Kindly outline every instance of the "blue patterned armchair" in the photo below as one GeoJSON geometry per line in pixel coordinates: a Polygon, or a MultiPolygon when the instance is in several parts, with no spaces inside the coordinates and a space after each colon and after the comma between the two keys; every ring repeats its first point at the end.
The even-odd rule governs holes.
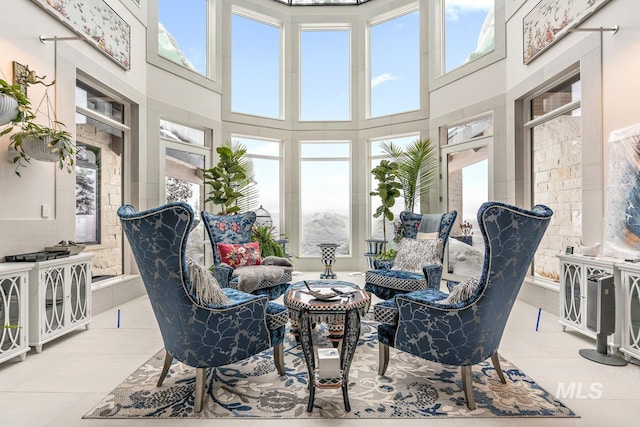
{"type": "MultiPolygon", "coordinates": [[[[393,261],[383,260],[374,260],[375,269],[365,272],[365,290],[370,294],[374,294],[378,297],[385,300],[399,294],[428,288],[439,289],[442,275],[442,264],[447,241],[457,216],[457,211],[453,210],[447,213],[441,214],[439,221],[431,221],[431,228],[422,227],[423,232],[437,232],[443,243],[440,258],[440,263],[429,264],[422,267],[422,274],[400,270],[393,270],[393,261]]],[[[399,216],[404,230],[404,237],[415,239],[422,221],[425,215],[402,211],[399,216]]],[[[426,215],[427,219],[436,215],[426,215]]]]}
{"type": "Polygon", "coordinates": [[[490,357],[501,381],[506,382],[500,367],[497,351],[508,317],[539,243],[546,230],[553,212],[547,206],[537,205],[530,211],[497,202],[486,202],[478,210],[478,222],[485,244],[485,255],[482,273],[479,280],[473,279],[464,282],[474,284],[468,287],[466,297],[462,295],[457,303],[451,296],[434,288],[404,294],[374,305],[374,317],[381,323],[378,328],[379,348],[379,374],[384,375],[388,366],[390,346],[428,360],[451,365],[461,366],[462,382],[467,406],[472,410],[476,408],[473,394],[471,367],[490,357]]]}
{"type": "Polygon", "coordinates": [[[283,342],[288,313],[285,307],[269,301],[267,297],[248,294],[231,288],[221,289],[230,302],[224,306],[199,301],[189,280],[185,254],[188,236],[194,221],[194,213],[190,206],[184,203],[171,203],[166,205],[138,213],[129,205],[121,206],[117,212],[130,245],[159,326],[166,352],[165,363],[158,382],[160,387],[174,358],[183,363],[196,369],[195,412],[200,412],[204,403],[206,369],[225,365],[245,359],[273,347],[276,369],[280,375],[284,375],[283,342]]]}
{"type": "MultiPolygon", "coordinates": [[[[239,288],[239,281],[237,276],[234,277],[234,268],[222,262],[218,248],[217,243],[242,244],[251,242],[252,228],[256,220],[256,213],[251,211],[242,214],[230,215],[215,215],[203,210],[201,216],[211,242],[213,257],[214,274],[222,287],[239,288]]],[[[282,268],[282,273],[278,279],[268,278],[259,281],[251,290],[251,294],[266,295],[273,300],[284,294],[288,287],[292,278],[291,270],[282,268]]]]}

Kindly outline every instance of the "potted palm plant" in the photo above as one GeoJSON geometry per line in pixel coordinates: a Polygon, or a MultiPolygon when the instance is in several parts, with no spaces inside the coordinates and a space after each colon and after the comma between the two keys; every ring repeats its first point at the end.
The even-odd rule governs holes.
{"type": "Polygon", "coordinates": [[[397,177],[401,184],[406,211],[414,212],[415,202],[422,192],[426,191],[435,178],[437,170],[437,160],[429,139],[418,139],[408,145],[404,150],[393,143],[383,143],[381,147],[398,165],[397,177]]]}

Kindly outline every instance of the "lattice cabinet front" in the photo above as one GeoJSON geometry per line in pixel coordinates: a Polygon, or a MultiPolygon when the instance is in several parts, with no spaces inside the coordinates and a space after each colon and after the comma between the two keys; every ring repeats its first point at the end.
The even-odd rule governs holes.
{"type": "Polygon", "coordinates": [[[42,350],[42,345],[80,326],[87,326],[91,320],[91,261],[93,254],[87,253],[59,259],[34,263],[34,267],[31,271],[30,279],[32,284],[30,294],[30,328],[29,341],[35,348],[38,353],[42,350]]]}
{"type": "Polygon", "coordinates": [[[34,264],[1,263],[0,269],[0,363],[18,356],[24,361],[29,350],[28,341],[28,272],[34,264]]]}
{"type": "Polygon", "coordinates": [[[620,263],[616,265],[621,270],[623,298],[623,308],[622,345],[620,349],[625,355],[634,357],[640,360],[640,267],[629,263],[620,263]]]}
{"type": "MultiPolygon", "coordinates": [[[[557,256],[560,260],[560,322],[563,326],[563,330],[567,327],[591,337],[595,338],[597,334],[587,328],[587,281],[590,276],[606,273],[614,274],[614,265],[616,259],[587,257],[582,255],[574,255],[562,254],[557,256]]],[[[616,348],[620,346],[620,323],[616,318],[616,332],[608,337],[608,345],[616,348]]],[[[618,288],[619,283],[616,283],[616,304],[618,301],[620,292],[618,288]]]]}

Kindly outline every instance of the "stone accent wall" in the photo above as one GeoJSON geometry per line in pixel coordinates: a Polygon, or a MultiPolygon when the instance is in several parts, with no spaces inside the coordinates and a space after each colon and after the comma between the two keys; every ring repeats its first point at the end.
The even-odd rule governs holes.
{"type": "Polygon", "coordinates": [[[534,261],[535,273],[555,281],[559,281],[559,262],[556,255],[568,246],[577,246],[580,242],[582,231],[582,146],[580,116],[570,116],[564,115],[544,123],[534,128],[533,137],[533,193],[534,203],[548,205],[554,212],[549,226],[536,254],[534,261]]]}
{"type": "Polygon", "coordinates": [[[100,243],[96,245],[88,245],[86,250],[95,253],[92,264],[92,272],[93,276],[106,275],[119,275],[123,273],[122,258],[122,229],[117,216],[117,209],[122,205],[122,177],[121,156],[111,149],[112,142],[119,147],[121,143],[121,139],[105,131],[88,124],[78,124],[76,130],[78,141],[100,148],[100,219],[101,223],[100,234],[100,243]]]}

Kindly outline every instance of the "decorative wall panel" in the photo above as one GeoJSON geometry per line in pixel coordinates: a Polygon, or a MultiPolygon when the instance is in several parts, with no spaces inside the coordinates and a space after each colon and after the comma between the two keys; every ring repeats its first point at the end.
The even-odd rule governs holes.
{"type": "Polygon", "coordinates": [[[575,27],[611,0],[542,0],[523,18],[523,62],[527,64],[567,33],[570,28],[575,27]]]}
{"type": "Polygon", "coordinates": [[[130,70],[130,36],[131,30],[130,25],[126,22],[103,0],[32,0],[79,35],[86,37],[87,41],[126,70],[130,70]]]}

